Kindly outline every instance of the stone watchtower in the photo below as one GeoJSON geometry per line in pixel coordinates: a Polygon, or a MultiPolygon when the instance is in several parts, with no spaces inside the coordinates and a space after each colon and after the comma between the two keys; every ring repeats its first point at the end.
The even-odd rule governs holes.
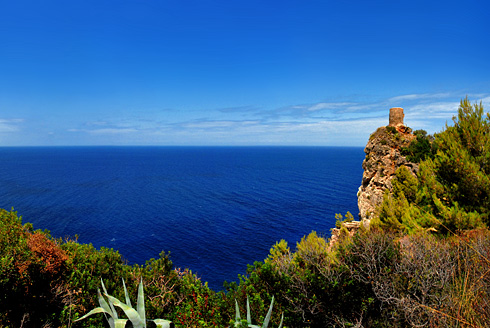
{"type": "Polygon", "coordinates": [[[400,124],[403,125],[404,125],[404,117],[403,108],[397,107],[393,107],[395,108],[390,108],[389,119],[389,126],[391,126],[395,127],[400,124]]]}

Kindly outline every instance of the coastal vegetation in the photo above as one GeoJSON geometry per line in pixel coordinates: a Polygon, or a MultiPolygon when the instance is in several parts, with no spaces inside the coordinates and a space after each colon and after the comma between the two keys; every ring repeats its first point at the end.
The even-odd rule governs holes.
{"type": "Polygon", "coordinates": [[[485,115],[482,103],[472,105],[467,98],[461,101],[457,117],[453,118],[453,126],[446,126],[444,131],[430,138],[423,133],[418,134],[416,140],[408,147],[407,152],[412,160],[420,161],[419,170],[417,177],[412,176],[405,167],[400,167],[393,182],[393,192],[385,194],[380,214],[376,220],[378,225],[388,229],[415,231],[422,229],[434,229],[442,233],[486,227],[490,221],[490,115],[485,115]]]}
{"type": "MultiPolygon", "coordinates": [[[[313,231],[292,247],[282,240],[273,245],[267,258],[248,267],[237,283],[224,283],[224,291],[213,291],[191,271],[174,267],[169,253],[162,252],[159,258],[147,261],[145,265],[128,265],[117,251],[107,248],[97,249],[90,244],[81,244],[75,239],[62,240],[52,237],[48,231],[35,230],[12,210],[0,210],[0,327],[107,327],[103,314],[91,315],[76,322],[100,304],[97,294],[103,280],[105,294],[123,300],[139,294],[138,285],[143,282],[145,318],[165,318],[178,327],[250,327],[253,321],[259,326],[284,327],[486,327],[490,321],[490,138],[490,115],[485,113],[482,104],[471,104],[467,98],[462,100],[453,124],[433,136],[419,130],[414,132],[416,138],[402,150],[410,161],[418,164],[418,173],[414,175],[402,166],[397,169],[395,177],[368,229],[363,226],[352,237],[343,232],[336,243],[329,243],[328,236],[322,236],[313,231]],[[241,320],[239,313],[247,313],[247,320],[241,320]]],[[[339,228],[342,220],[353,221],[353,215],[337,215],[339,228]]],[[[396,129],[389,129],[390,142],[396,142],[396,129]]],[[[156,322],[144,322],[149,327],[156,322]]]]}

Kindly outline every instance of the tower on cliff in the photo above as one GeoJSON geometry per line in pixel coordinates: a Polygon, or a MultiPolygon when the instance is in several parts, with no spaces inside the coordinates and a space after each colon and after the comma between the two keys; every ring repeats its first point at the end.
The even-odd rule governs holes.
{"type": "Polygon", "coordinates": [[[390,108],[389,115],[389,129],[384,126],[377,129],[370,137],[364,151],[366,155],[362,165],[364,170],[362,182],[358,192],[358,198],[359,214],[362,219],[370,219],[376,216],[380,205],[382,204],[385,190],[392,192],[393,188],[391,181],[395,176],[395,172],[399,167],[404,166],[415,176],[419,165],[409,162],[405,156],[401,154],[401,149],[408,146],[416,137],[404,123],[404,117],[403,108],[398,107],[390,108]],[[396,128],[396,133],[392,130],[396,128]]]}
{"type": "Polygon", "coordinates": [[[403,108],[397,107],[393,107],[395,108],[390,108],[389,119],[389,126],[391,126],[395,127],[400,124],[403,125],[404,125],[404,117],[403,108]]]}

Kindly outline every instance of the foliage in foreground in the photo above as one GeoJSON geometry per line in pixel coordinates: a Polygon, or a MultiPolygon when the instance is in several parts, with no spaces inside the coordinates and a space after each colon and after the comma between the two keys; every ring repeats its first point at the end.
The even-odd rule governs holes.
{"type": "Polygon", "coordinates": [[[104,327],[104,319],[100,317],[91,317],[79,322],[74,321],[97,306],[97,291],[102,278],[109,294],[120,299],[125,299],[125,295],[120,286],[122,278],[128,283],[128,294],[135,295],[139,280],[143,279],[147,298],[145,304],[147,316],[153,318],[167,318],[185,327],[207,327],[226,326],[231,315],[232,309],[221,310],[222,296],[211,290],[190,271],[174,269],[168,254],[162,252],[159,259],[151,259],[143,266],[128,266],[118,252],[107,248],[96,249],[90,244],[80,244],[75,240],[64,241],[52,238],[47,232],[33,231],[30,224],[22,225],[22,219],[14,212],[0,209],[0,291],[0,327],[38,327],[42,326],[63,327],[104,327]]]}
{"type": "MultiPolygon", "coordinates": [[[[246,320],[242,320],[239,307],[237,301],[235,300],[236,315],[233,324],[234,327],[238,328],[242,327],[259,328],[259,326],[255,325],[252,324],[250,308],[249,302],[249,298],[247,295],[247,304],[246,302],[247,310],[247,316],[246,320]]],[[[274,301],[274,297],[273,297],[268,311],[263,323],[262,328],[267,328],[269,324],[272,312],[274,301]]],[[[282,315],[281,319],[281,323],[279,324],[279,328],[282,328],[283,322],[284,317],[282,315]]]]}
{"type": "Polygon", "coordinates": [[[324,247],[326,240],[313,233],[298,243],[296,251],[292,253],[284,241],[276,244],[271,250],[270,256],[263,262],[256,262],[254,267],[234,292],[239,293],[242,289],[276,295],[278,310],[285,312],[285,326],[290,327],[415,327],[419,326],[442,327],[485,327],[490,319],[490,235],[487,229],[473,231],[460,235],[442,239],[423,232],[408,236],[374,229],[367,232],[360,232],[352,238],[345,237],[340,243],[330,250],[324,247]]]}
{"type": "Polygon", "coordinates": [[[98,288],[97,292],[99,304],[100,306],[92,310],[80,318],[75,321],[77,321],[85,319],[94,314],[103,313],[111,328],[124,328],[129,320],[134,328],[145,328],[148,322],[152,322],[158,326],[156,327],[167,328],[174,325],[170,321],[163,319],[146,319],[145,305],[143,283],[141,279],[138,289],[138,293],[136,310],[132,305],[126,286],[122,279],[125,296],[125,303],[116,298],[109,295],[102,280],[100,281],[104,292],[103,296],[98,288]],[[119,316],[116,310],[116,306],[123,310],[128,319],[119,318],[119,316]]]}
{"type": "Polygon", "coordinates": [[[46,244],[53,247],[49,252],[35,253],[36,248],[26,242],[36,234],[22,226],[15,213],[2,210],[0,214],[2,232],[0,240],[3,246],[0,250],[2,264],[0,278],[1,288],[8,292],[0,300],[1,311],[0,326],[23,327],[37,327],[48,324],[54,327],[104,327],[104,318],[93,316],[78,322],[72,322],[96,306],[97,299],[95,295],[102,275],[109,294],[125,299],[120,287],[121,278],[132,282],[127,284],[129,295],[136,295],[135,285],[142,276],[144,280],[146,316],[153,318],[163,317],[174,322],[177,327],[228,327],[235,314],[235,298],[240,305],[250,296],[250,318],[261,325],[267,320],[266,315],[274,295],[275,300],[269,326],[277,327],[284,312],[284,327],[341,327],[358,324],[367,327],[403,327],[422,325],[456,327],[483,327],[490,319],[490,233],[486,228],[443,239],[422,231],[408,236],[379,229],[358,232],[353,238],[346,237],[331,249],[326,239],[313,232],[301,240],[293,252],[285,241],[278,242],[264,261],[255,263],[241,279],[239,284],[229,284],[226,293],[215,293],[191,274],[173,269],[167,255],[149,262],[146,267],[130,266],[116,260],[118,253],[107,249],[97,251],[85,245],[79,245],[78,254],[66,249],[74,246],[73,241],[59,245],[48,236],[44,235],[46,244]],[[112,260],[113,271],[106,272],[104,262],[91,267],[92,258],[112,260]],[[74,263],[79,263],[80,267],[74,268],[74,263]],[[93,282],[96,289],[90,289],[93,282]]]}

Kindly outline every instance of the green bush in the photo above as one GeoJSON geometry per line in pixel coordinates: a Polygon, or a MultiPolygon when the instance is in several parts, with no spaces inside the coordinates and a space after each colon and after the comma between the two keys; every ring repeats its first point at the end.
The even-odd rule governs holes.
{"type": "MultiPolygon", "coordinates": [[[[120,286],[122,279],[133,283],[135,279],[132,275],[131,267],[126,264],[119,252],[108,248],[102,247],[99,251],[91,244],[81,244],[74,240],[70,240],[61,245],[62,249],[65,251],[69,258],[67,262],[68,271],[65,282],[68,302],[62,314],[62,319],[65,324],[79,318],[93,308],[97,306],[97,300],[93,295],[97,295],[97,291],[100,285],[100,280],[103,279],[110,294],[120,299],[123,295],[120,286]]],[[[92,327],[96,325],[102,326],[103,321],[102,317],[92,317],[77,324],[78,327],[92,327]]],[[[135,292],[132,288],[133,284],[129,284],[130,291],[135,292]]]]}
{"type": "Polygon", "coordinates": [[[386,126],[386,131],[391,134],[395,135],[399,133],[398,132],[394,126],[386,126]]]}
{"type": "Polygon", "coordinates": [[[374,225],[392,229],[413,232],[423,229],[429,229],[443,233],[479,228],[490,223],[490,114],[484,115],[482,103],[471,105],[467,98],[461,101],[457,117],[453,118],[454,126],[447,126],[444,131],[435,135],[433,141],[427,136],[425,131],[417,131],[417,141],[412,143],[405,151],[411,156],[418,157],[414,161],[421,159],[417,180],[405,170],[399,169],[396,173],[396,178],[392,180],[393,192],[385,196],[379,210],[380,216],[374,221],[374,225]]]}
{"type": "Polygon", "coordinates": [[[352,214],[348,211],[345,216],[345,218],[339,213],[335,214],[335,218],[336,220],[335,224],[335,228],[340,229],[342,225],[343,222],[350,222],[354,221],[354,218],[352,214]]]}
{"type": "Polygon", "coordinates": [[[200,279],[189,270],[180,272],[181,288],[179,292],[182,302],[176,308],[175,318],[172,319],[174,322],[182,327],[226,327],[231,316],[229,313],[224,311],[223,295],[220,293],[217,294],[208,287],[207,283],[202,283],[200,279]]]}
{"type": "Polygon", "coordinates": [[[59,246],[57,241],[52,239],[47,232],[32,231],[32,225],[27,224],[23,227],[21,217],[17,217],[17,212],[0,209],[0,288],[2,292],[0,298],[0,325],[11,326],[36,327],[41,323],[58,325],[60,323],[58,313],[63,309],[63,280],[66,273],[66,265],[67,257],[65,253],[59,246]]]}
{"type": "Polygon", "coordinates": [[[412,141],[408,147],[401,147],[401,154],[407,157],[407,160],[414,163],[418,163],[424,160],[429,158],[433,158],[437,151],[437,146],[434,142],[434,136],[426,134],[428,133],[424,130],[417,130],[413,132],[417,139],[412,141]]]}

